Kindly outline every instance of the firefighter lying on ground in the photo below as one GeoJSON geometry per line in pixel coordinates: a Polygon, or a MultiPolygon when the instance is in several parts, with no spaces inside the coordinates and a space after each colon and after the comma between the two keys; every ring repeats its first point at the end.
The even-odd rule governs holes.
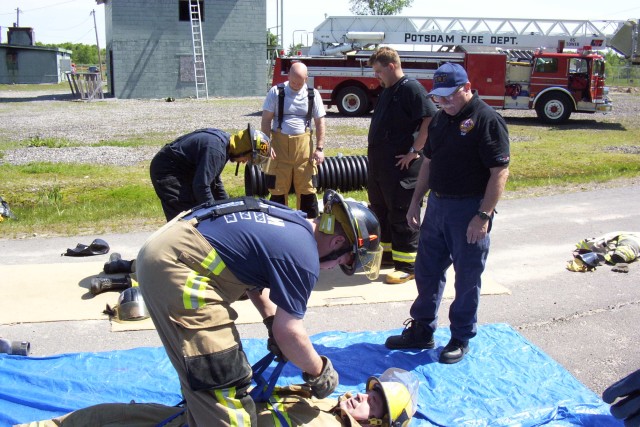
{"type": "MultiPolygon", "coordinates": [[[[378,377],[370,377],[367,382],[365,393],[346,393],[337,400],[328,398],[322,399],[313,398],[309,387],[305,385],[294,385],[276,388],[269,401],[257,404],[258,420],[258,427],[291,426],[338,426],[355,427],[359,426],[404,427],[408,425],[417,408],[419,381],[413,373],[397,368],[390,368],[378,377]]],[[[117,426],[154,427],[160,425],[167,427],[182,427],[186,425],[186,416],[183,408],[154,404],[132,403],[110,403],[91,406],[51,420],[19,425],[19,427],[54,427],[117,426]]]]}

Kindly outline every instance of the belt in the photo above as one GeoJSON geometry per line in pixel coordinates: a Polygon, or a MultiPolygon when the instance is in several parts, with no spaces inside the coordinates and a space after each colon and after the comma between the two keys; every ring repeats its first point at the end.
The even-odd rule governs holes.
{"type": "Polygon", "coordinates": [[[456,199],[477,198],[482,198],[483,196],[484,195],[474,194],[464,194],[460,195],[454,194],[444,194],[439,192],[433,191],[432,190],[432,194],[434,194],[437,198],[446,199],[456,199]]]}

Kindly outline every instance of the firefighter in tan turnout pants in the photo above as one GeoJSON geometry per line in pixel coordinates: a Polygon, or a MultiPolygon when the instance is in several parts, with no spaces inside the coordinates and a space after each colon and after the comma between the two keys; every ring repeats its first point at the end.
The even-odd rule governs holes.
{"type": "Polygon", "coordinates": [[[329,359],[318,354],[310,342],[302,321],[310,294],[318,278],[320,268],[332,268],[338,265],[349,275],[361,266],[370,277],[377,276],[381,258],[379,242],[379,224],[374,214],[363,204],[345,200],[330,189],[325,194],[325,210],[321,218],[306,219],[302,213],[268,201],[245,197],[221,202],[181,214],[150,237],[140,251],[136,261],[137,276],[148,310],[169,357],[178,374],[186,404],[189,427],[211,425],[210,420],[219,420],[216,425],[255,426],[256,418],[255,404],[247,392],[253,375],[234,323],[238,314],[229,306],[246,292],[265,320],[270,336],[269,349],[283,356],[303,371],[303,377],[315,396],[321,398],[328,396],[338,384],[338,376],[329,359]]]}
{"type": "Polygon", "coordinates": [[[307,85],[307,68],[303,63],[297,62],[292,65],[289,71],[289,79],[287,83],[272,87],[264,101],[261,128],[264,133],[271,136],[276,157],[270,161],[265,174],[266,184],[271,194],[271,200],[286,205],[289,192],[293,183],[297,199],[297,208],[307,213],[307,218],[314,218],[319,214],[316,194],[317,178],[317,165],[324,161],[325,110],[319,92],[307,85]],[[316,144],[314,148],[312,118],[315,125],[316,144]]]}

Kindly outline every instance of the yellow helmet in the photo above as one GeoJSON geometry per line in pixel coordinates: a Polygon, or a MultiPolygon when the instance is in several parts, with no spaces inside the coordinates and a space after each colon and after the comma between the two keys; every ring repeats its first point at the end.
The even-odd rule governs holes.
{"type": "Polygon", "coordinates": [[[386,412],[382,419],[368,419],[369,424],[393,427],[404,427],[408,426],[411,419],[417,409],[417,405],[419,394],[419,381],[415,374],[399,368],[389,368],[379,377],[370,377],[367,382],[366,390],[370,391],[375,389],[381,391],[386,404],[386,412]]]}

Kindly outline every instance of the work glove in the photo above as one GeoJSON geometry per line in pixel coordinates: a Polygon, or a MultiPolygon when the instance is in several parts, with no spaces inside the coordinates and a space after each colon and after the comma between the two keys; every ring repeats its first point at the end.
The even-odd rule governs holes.
{"type": "Polygon", "coordinates": [[[268,332],[268,337],[267,346],[268,350],[276,356],[276,361],[281,362],[279,361],[287,362],[288,360],[279,348],[275,339],[273,333],[272,329],[274,320],[274,316],[273,315],[263,319],[263,322],[267,328],[268,332]]]}
{"type": "Polygon", "coordinates": [[[339,383],[339,375],[334,369],[330,360],[324,356],[320,356],[323,362],[323,369],[319,376],[315,377],[311,377],[308,373],[304,372],[302,376],[306,384],[310,386],[314,396],[321,399],[327,397],[335,390],[339,383]]]}
{"type": "Polygon", "coordinates": [[[604,390],[602,397],[605,402],[611,404],[610,411],[612,415],[616,418],[624,420],[625,427],[635,427],[640,426],[640,370],[637,370],[626,377],[616,382],[604,390]]]}

